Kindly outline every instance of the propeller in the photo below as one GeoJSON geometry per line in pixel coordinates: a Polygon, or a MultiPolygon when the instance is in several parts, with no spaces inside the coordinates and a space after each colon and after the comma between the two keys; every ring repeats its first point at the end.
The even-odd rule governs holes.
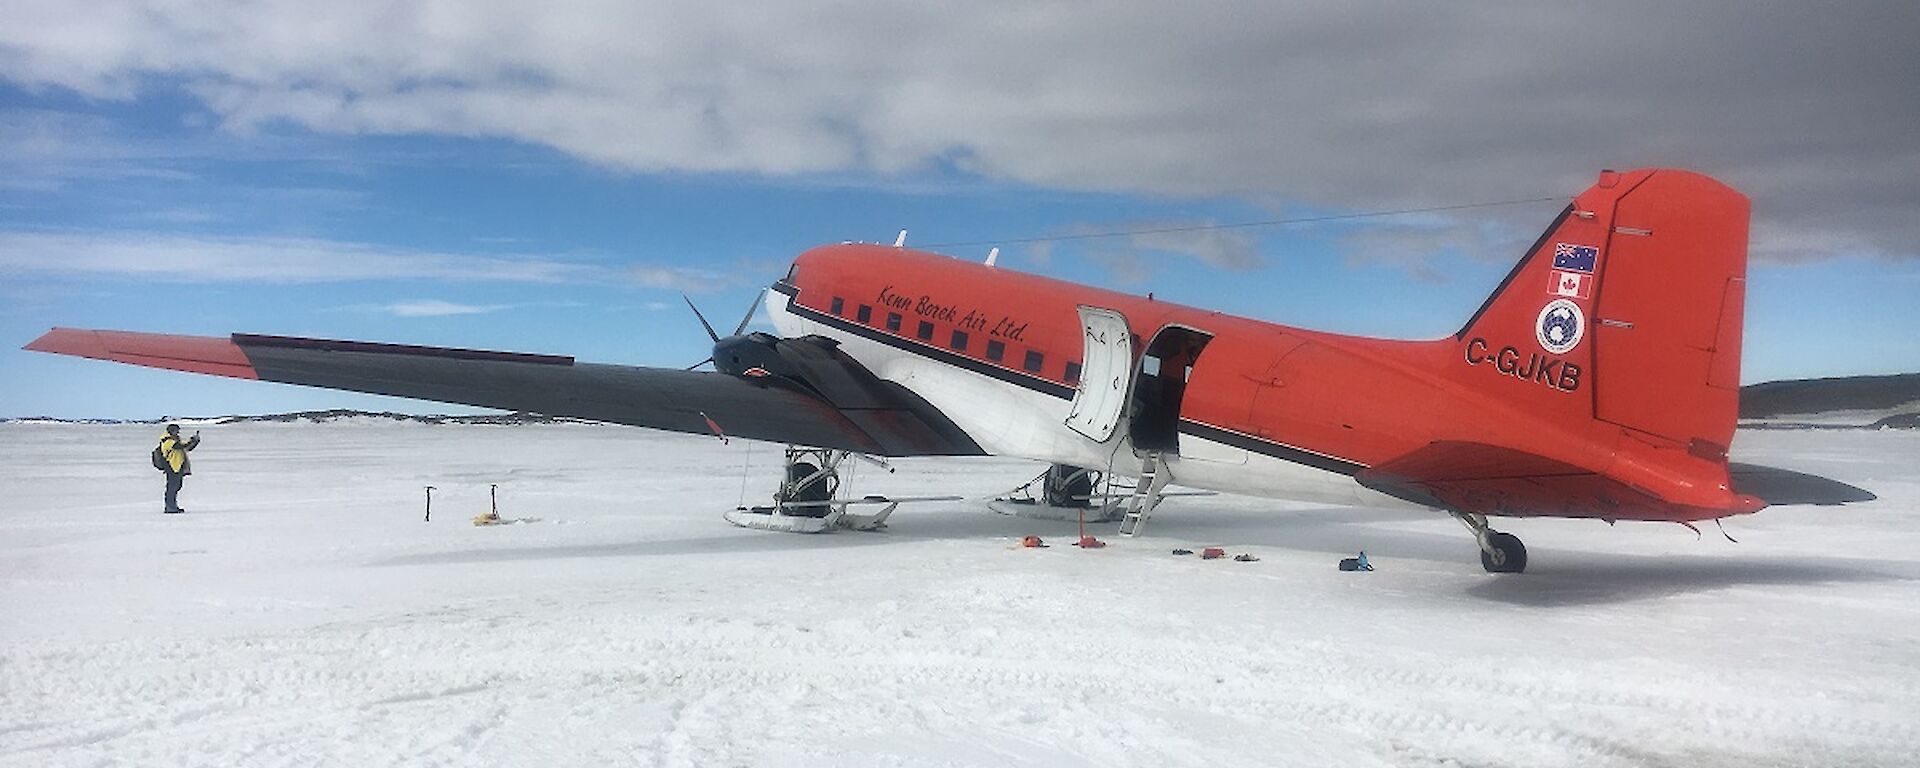
{"type": "Polygon", "coordinates": [[[716,333],[711,325],[697,307],[685,293],[682,293],[682,297],[694,314],[712,341],[717,343],[720,338],[716,333]]]}
{"type": "MultiPolygon", "coordinates": [[[[748,310],[727,338],[737,337],[741,335],[756,313],[764,297],[764,292],[756,292],[755,297],[748,310]]],[[[682,292],[682,298],[692,311],[713,343],[718,347],[722,340],[713,327],[687,295],[682,292]]],[[[716,361],[711,353],[708,358],[685,369],[690,371],[716,361]]]]}

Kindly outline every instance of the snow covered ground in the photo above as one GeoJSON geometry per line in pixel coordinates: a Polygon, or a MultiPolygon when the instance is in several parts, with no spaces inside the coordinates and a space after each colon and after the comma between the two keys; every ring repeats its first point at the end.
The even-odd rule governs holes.
{"type": "MultiPolygon", "coordinates": [[[[1464,528],[1432,513],[1330,508],[1227,496],[1170,499],[1139,538],[1091,552],[1068,547],[1073,525],[997,517],[977,501],[905,507],[885,533],[796,536],[729,528],[719,517],[740,500],[770,493],[775,448],[603,426],[443,426],[350,422],[207,427],[179,516],[160,516],[160,479],[147,462],[154,426],[0,424],[0,765],[1146,765],[1720,766],[1920,765],[1920,434],[1909,432],[1745,432],[1735,458],[1826,474],[1879,492],[1882,501],[1844,509],[1782,508],[1727,522],[1738,543],[1668,525],[1508,520],[1531,548],[1529,574],[1485,575],[1464,528]],[[1170,556],[1170,548],[1200,544],[1259,554],[1254,564],[1170,556]],[[503,515],[537,522],[474,528],[495,482],[503,515]],[[1339,573],[1336,560],[1364,548],[1380,570],[1339,573]],[[1023,534],[1049,536],[1053,549],[1013,549],[1023,534]],[[436,485],[433,521],[422,522],[423,485],[436,485]]],[[[901,460],[897,476],[861,466],[855,492],[988,495],[1023,482],[1040,468],[1018,460],[901,460]]]]}

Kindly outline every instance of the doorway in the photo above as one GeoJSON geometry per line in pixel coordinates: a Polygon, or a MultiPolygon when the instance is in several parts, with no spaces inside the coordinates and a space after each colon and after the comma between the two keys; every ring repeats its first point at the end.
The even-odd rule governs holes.
{"type": "Polygon", "coordinates": [[[1157,332],[1141,357],[1134,379],[1128,411],[1129,436],[1136,453],[1156,452],[1178,455],[1179,420],[1186,387],[1198,357],[1212,338],[1211,334],[1183,326],[1169,325],[1157,332]]]}

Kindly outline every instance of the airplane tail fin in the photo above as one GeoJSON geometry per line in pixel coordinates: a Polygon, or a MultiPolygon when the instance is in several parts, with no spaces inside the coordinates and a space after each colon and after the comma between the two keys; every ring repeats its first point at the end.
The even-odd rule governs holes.
{"type": "Polygon", "coordinates": [[[1527,387],[1502,386],[1503,396],[1533,414],[1564,423],[1608,422],[1655,446],[1680,449],[1696,457],[1723,465],[1737,419],[1749,210],[1747,197],[1707,176],[1681,170],[1655,169],[1619,173],[1605,172],[1562,213],[1457,335],[1470,369],[1462,374],[1485,383],[1488,370],[1539,385],[1527,387]]]}

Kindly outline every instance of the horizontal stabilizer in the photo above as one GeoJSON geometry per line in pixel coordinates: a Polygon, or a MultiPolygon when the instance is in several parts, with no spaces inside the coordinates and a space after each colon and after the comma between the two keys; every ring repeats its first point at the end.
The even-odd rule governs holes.
{"type": "Polygon", "coordinates": [[[1695,506],[1667,500],[1608,475],[1547,457],[1501,446],[1459,441],[1437,441],[1422,448],[1357,473],[1354,479],[1364,486],[1404,500],[1450,510],[1502,516],[1551,516],[1613,520],[1690,521],[1750,513],[1766,506],[1760,499],[1738,495],[1728,507],[1695,506]]]}
{"type": "Polygon", "coordinates": [[[1832,479],[1790,470],[1742,463],[1730,463],[1729,468],[1733,487],[1736,492],[1755,496],[1764,499],[1771,505],[1834,505],[1872,501],[1878,497],[1869,491],[1832,479]]]}

